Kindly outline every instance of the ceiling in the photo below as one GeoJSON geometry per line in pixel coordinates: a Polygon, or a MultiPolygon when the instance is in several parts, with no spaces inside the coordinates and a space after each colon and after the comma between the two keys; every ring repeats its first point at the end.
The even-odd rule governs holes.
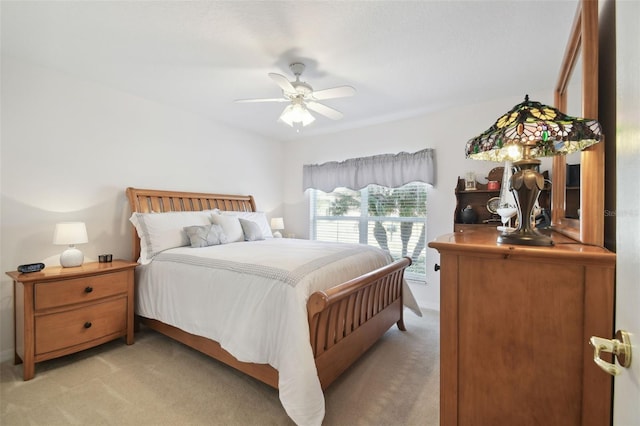
{"type": "Polygon", "coordinates": [[[105,1],[1,1],[2,54],[50,68],[156,102],[168,104],[271,139],[284,140],[337,131],[419,115],[444,108],[553,89],[577,6],[577,0],[479,1],[105,1]],[[347,84],[357,88],[355,97],[322,101],[346,115],[338,122],[316,115],[318,120],[299,133],[276,120],[286,103],[234,104],[235,99],[281,97],[281,89],[267,76],[271,71],[293,77],[287,65],[298,60],[308,65],[302,77],[317,90],[347,84]]]}

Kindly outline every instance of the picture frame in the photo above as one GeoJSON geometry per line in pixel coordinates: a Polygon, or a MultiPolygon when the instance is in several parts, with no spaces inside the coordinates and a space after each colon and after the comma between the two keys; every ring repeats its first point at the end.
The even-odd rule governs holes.
{"type": "Polygon", "coordinates": [[[476,182],[475,173],[471,172],[469,172],[465,174],[465,191],[472,191],[477,189],[476,184],[476,182]]]}

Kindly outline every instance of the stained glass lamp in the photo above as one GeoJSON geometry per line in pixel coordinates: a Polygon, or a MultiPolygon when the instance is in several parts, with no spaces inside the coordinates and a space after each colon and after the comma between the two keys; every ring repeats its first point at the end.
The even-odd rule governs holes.
{"type": "Polygon", "coordinates": [[[468,141],[466,145],[466,158],[501,162],[513,160],[514,172],[509,182],[509,189],[514,195],[518,212],[518,227],[511,232],[504,231],[498,238],[498,243],[544,246],[552,245],[554,241],[536,230],[532,223],[532,212],[539,195],[544,186],[544,179],[539,170],[540,161],[536,158],[580,151],[600,141],[602,137],[602,129],[600,123],[596,120],[572,117],[567,115],[552,107],[530,100],[527,94],[525,100],[500,117],[490,128],[478,136],[468,141]]]}

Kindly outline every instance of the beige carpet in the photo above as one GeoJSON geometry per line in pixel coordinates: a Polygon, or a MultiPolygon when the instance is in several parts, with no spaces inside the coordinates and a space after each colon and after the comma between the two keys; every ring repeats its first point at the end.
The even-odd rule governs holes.
{"type": "MultiPolygon", "coordinates": [[[[0,422],[3,426],[20,425],[293,425],[279,402],[277,391],[201,354],[148,329],[144,329],[136,335],[136,344],[127,347],[121,339],[74,355],[36,364],[36,377],[27,383],[22,380],[22,366],[7,362],[1,364],[0,407],[0,422]]],[[[405,315],[406,332],[400,332],[395,326],[370,350],[325,392],[326,408],[325,425],[438,425],[439,363],[438,312],[426,311],[421,319],[407,311],[405,315]]]]}

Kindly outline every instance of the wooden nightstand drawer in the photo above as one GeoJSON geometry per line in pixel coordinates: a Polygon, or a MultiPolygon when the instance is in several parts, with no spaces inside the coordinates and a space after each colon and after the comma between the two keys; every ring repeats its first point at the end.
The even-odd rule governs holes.
{"type": "Polygon", "coordinates": [[[128,271],[115,272],[80,278],[42,283],[35,284],[35,309],[39,310],[57,307],[90,301],[119,294],[126,293],[128,286],[127,277],[128,271]]]}
{"type": "Polygon", "coordinates": [[[77,345],[111,335],[125,335],[127,326],[127,297],[117,299],[63,312],[35,317],[35,354],[37,355],[77,345]]]}

